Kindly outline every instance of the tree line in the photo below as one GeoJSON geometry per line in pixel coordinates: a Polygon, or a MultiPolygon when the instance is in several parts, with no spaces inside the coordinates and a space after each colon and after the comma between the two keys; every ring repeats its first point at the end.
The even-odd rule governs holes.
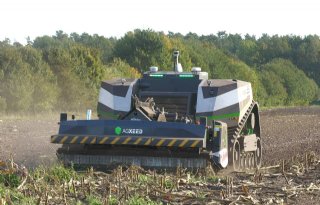
{"type": "Polygon", "coordinates": [[[192,67],[196,66],[209,73],[210,78],[220,78],[246,80],[252,83],[255,98],[263,106],[307,105],[319,98],[320,73],[320,41],[319,36],[313,35],[303,37],[297,36],[273,36],[263,35],[259,38],[250,35],[228,34],[224,32],[220,32],[215,35],[200,36],[193,33],[185,35],[170,32],[166,34],[149,30],[137,30],[129,32],[119,39],[95,35],[71,33],[67,34],[62,31],[57,31],[55,35],[38,37],[24,45],[17,42],[12,43],[7,39],[0,42],[0,112],[37,112],[55,110],[80,110],[96,107],[100,82],[105,79],[122,78],[137,78],[151,66],[158,66],[160,70],[172,70],[172,50],[180,50],[180,60],[185,70],[189,72],[192,67]]]}

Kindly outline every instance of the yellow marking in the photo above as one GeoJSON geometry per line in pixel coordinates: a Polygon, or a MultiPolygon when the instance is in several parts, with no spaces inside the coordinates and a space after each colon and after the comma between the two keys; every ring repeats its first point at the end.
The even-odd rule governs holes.
{"type": "Polygon", "coordinates": [[[86,142],[88,139],[87,135],[86,137],[83,138],[80,143],[82,144],[86,142]]]}
{"type": "Polygon", "coordinates": [[[151,144],[152,140],[150,137],[145,143],[144,145],[148,145],[151,144]]]}
{"type": "Polygon", "coordinates": [[[126,138],[126,140],[121,144],[127,144],[131,139],[131,137],[130,137],[126,138]]]}
{"type": "Polygon", "coordinates": [[[51,142],[55,142],[55,140],[56,140],[58,136],[54,136],[51,138],[51,142]]]}
{"type": "Polygon", "coordinates": [[[191,145],[191,147],[196,147],[196,145],[201,141],[199,140],[195,140],[191,145]]]}
{"type": "Polygon", "coordinates": [[[116,137],[111,143],[111,144],[115,144],[116,142],[120,140],[120,137],[116,137]]]}
{"type": "Polygon", "coordinates": [[[104,137],[99,143],[99,144],[103,144],[107,141],[109,137],[104,137]]]}
{"type": "Polygon", "coordinates": [[[214,131],[214,137],[217,137],[217,131],[214,131]]]}
{"type": "Polygon", "coordinates": [[[68,138],[68,136],[64,136],[60,142],[62,145],[68,138]]]}
{"type": "Polygon", "coordinates": [[[172,140],[168,145],[170,147],[174,145],[174,143],[178,140],[176,139],[172,140]]]}
{"type": "Polygon", "coordinates": [[[143,138],[138,138],[134,143],[135,145],[139,144],[142,139],[143,138]]]}
{"type": "Polygon", "coordinates": [[[75,143],[78,138],[78,136],[77,136],[73,137],[73,138],[70,143],[73,143],[71,144],[75,143]]]}
{"type": "Polygon", "coordinates": [[[182,143],[180,143],[179,147],[183,147],[188,141],[189,140],[183,140],[182,143]]]}
{"type": "Polygon", "coordinates": [[[157,146],[161,146],[165,141],[165,139],[161,139],[156,145],[157,146]]]}
{"type": "Polygon", "coordinates": [[[95,144],[96,142],[96,138],[94,137],[92,141],[91,140],[90,144],[95,144]]]}

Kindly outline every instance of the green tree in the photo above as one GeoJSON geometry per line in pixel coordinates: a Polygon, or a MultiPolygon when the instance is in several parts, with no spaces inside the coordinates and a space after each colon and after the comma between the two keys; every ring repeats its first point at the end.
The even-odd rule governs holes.
{"type": "Polygon", "coordinates": [[[47,110],[51,110],[55,106],[57,93],[57,88],[55,82],[55,77],[46,63],[42,60],[41,53],[35,49],[29,46],[12,46],[8,44],[6,45],[2,45],[0,51],[0,58],[2,59],[0,65],[0,70],[2,81],[0,88],[2,91],[2,97],[7,105],[6,108],[10,111],[26,111],[47,110]]]}
{"type": "Polygon", "coordinates": [[[270,62],[264,65],[261,70],[262,70],[261,74],[263,81],[263,83],[269,95],[276,93],[280,95],[279,99],[281,99],[277,105],[302,105],[307,104],[312,101],[316,99],[318,91],[318,87],[314,81],[310,79],[300,70],[288,60],[280,59],[275,59],[270,62]],[[276,90],[271,86],[276,86],[277,88],[276,90]],[[283,88],[280,88],[280,83],[283,88]],[[283,94],[285,90],[286,94],[283,94]]]}
{"type": "Polygon", "coordinates": [[[171,54],[171,50],[165,46],[164,38],[165,38],[164,34],[158,33],[151,30],[136,30],[133,32],[128,32],[124,37],[119,40],[115,46],[114,52],[115,56],[120,58],[124,60],[132,66],[139,69],[141,73],[142,72],[147,71],[150,66],[157,66],[161,69],[172,67],[171,54]]]}

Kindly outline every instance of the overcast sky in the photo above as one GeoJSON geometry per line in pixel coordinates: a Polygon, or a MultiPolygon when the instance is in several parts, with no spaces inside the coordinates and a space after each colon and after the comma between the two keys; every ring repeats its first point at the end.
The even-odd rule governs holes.
{"type": "Polygon", "coordinates": [[[33,40],[36,36],[48,35],[54,35],[57,30],[62,30],[69,34],[73,32],[82,33],[97,34],[109,37],[114,36],[119,38],[127,32],[137,28],[144,29],[150,28],[156,31],[187,33],[191,32],[199,34],[215,34],[219,31],[225,31],[229,33],[249,34],[259,36],[263,33],[271,35],[277,34],[281,35],[292,34],[302,36],[312,34],[320,35],[320,1],[314,0],[293,0],[289,1],[279,0],[185,0],[65,0],[0,0],[0,41],[6,38],[23,43],[29,35],[33,40]]]}

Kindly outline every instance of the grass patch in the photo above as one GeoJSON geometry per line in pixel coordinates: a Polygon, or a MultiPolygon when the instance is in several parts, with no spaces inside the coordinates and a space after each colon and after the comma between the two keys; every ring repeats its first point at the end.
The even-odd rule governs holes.
{"type": "Polygon", "coordinates": [[[6,187],[14,188],[18,187],[21,183],[21,177],[14,173],[10,173],[6,174],[0,174],[0,184],[2,184],[6,187]]]}
{"type": "Polygon", "coordinates": [[[207,177],[207,181],[211,183],[217,183],[221,181],[221,177],[215,176],[216,175],[212,175],[207,177]]]}
{"type": "Polygon", "coordinates": [[[142,174],[139,174],[138,177],[138,181],[141,183],[148,183],[152,181],[153,180],[151,176],[146,175],[142,174]]]}
{"type": "Polygon", "coordinates": [[[153,201],[147,197],[137,196],[137,195],[132,197],[128,200],[127,204],[130,205],[161,205],[162,203],[154,201],[153,201]]]}
{"type": "Polygon", "coordinates": [[[166,179],[164,185],[166,189],[170,189],[174,188],[175,184],[171,179],[166,179]]]}
{"type": "Polygon", "coordinates": [[[87,197],[87,201],[88,205],[102,205],[103,203],[101,199],[99,197],[90,195],[91,196],[87,197]]]}
{"type": "Polygon", "coordinates": [[[38,167],[31,173],[34,179],[37,180],[44,178],[46,182],[52,183],[55,182],[57,183],[68,182],[72,179],[78,180],[77,179],[79,178],[79,174],[72,168],[74,167],[65,167],[61,164],[57,164],[47,168],[42,166],[38,167]]]}
{"type": "Polygon", "coordinates": [[[48,176],[47,174],[48,180],[59,180],[60,182],[63,181],[70,181],[71,179],[75,179],[79,178],[76,176],[78,176],[76,172],[73,168],[65,167],[63,165],[59,164],[60,165],[55,166],[48,170],[48,176]]]}

